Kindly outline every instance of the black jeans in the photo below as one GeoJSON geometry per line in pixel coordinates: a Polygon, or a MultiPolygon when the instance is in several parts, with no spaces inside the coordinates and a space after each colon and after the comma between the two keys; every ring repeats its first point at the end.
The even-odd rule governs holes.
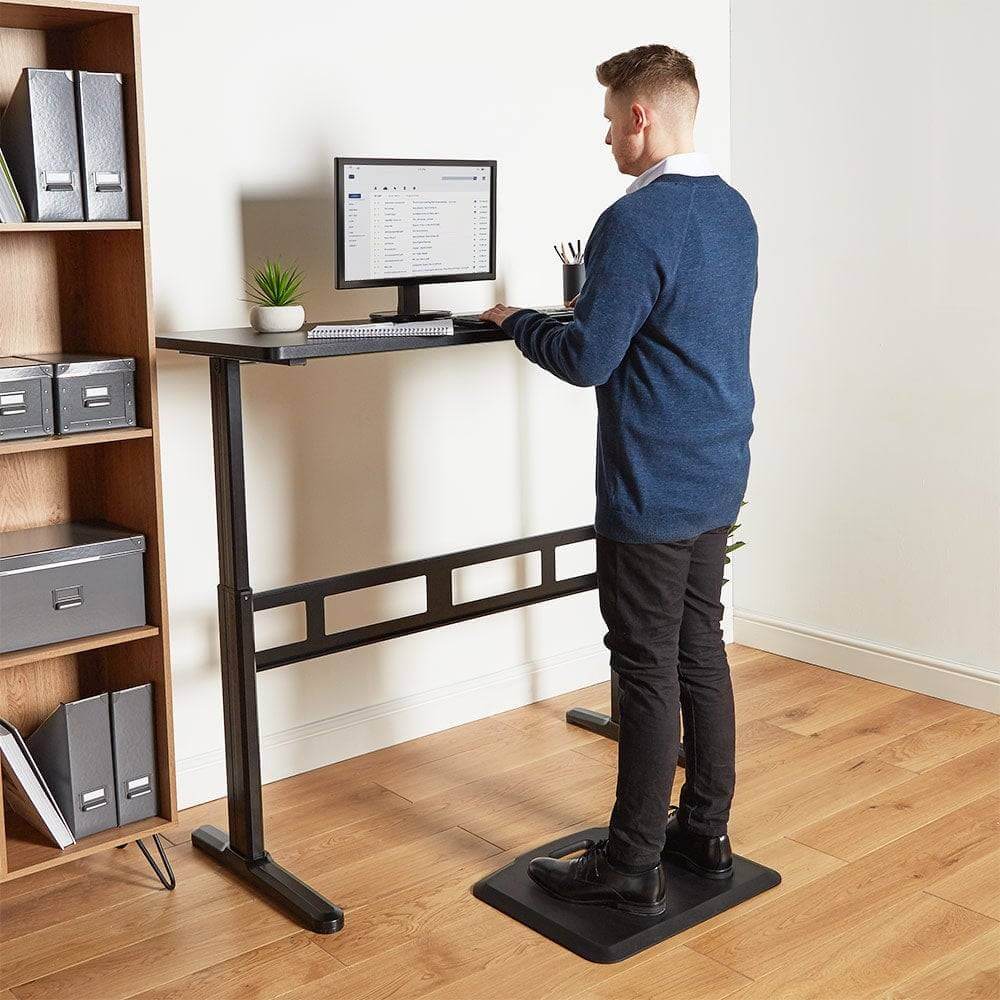
{"type": "Polygon", "coordinates": [[[679,713],[683,713],[685,780],[679,795],[679,819],[688,829],[711,836],[725,835],[735,786],[735,717],[731,679],[721,631],[721,599],[728,525],[687,540],[652,544],[628,544],[597,537],[597,568],[601,611],[608,629],[604,644],[611,650],[611,665],[620,678],[620,730],[616,802],[610,820],[609,847],[612,860],[626,867],[645,868],[659,863],[679,744],[679,713]]]}

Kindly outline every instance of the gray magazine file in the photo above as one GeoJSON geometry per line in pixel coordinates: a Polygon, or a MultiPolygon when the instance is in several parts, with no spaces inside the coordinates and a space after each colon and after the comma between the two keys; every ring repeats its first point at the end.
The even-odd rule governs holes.
{"type": "Polygon", "coordinates": [[[119,826],[158,816],[158,796],[156,774],[153,691],[152,684],[143,685],[110,693],[111,732],[116,783],[116,796],[119,826]]]}
{"type": "Polygon", "coordinates": [[[112,752],[108,694],[102,694],[59,706],[25,741],[71,831],[78,840],[118,825],[112,752]]]}
{"type": "Polygon", "coordinates": [[[83,211],[73,75],[71,70],[24,68],[0,122],[0,139],[12,177],[21,196],[29,221],[70,221],[83,219],[83,211]]]}
{"type": "Polygon", "coordinates": [[[127,220],[129,216],[124,118],[123,79],[122,74],[75,71],[75,81],[81,164],[84,216],[88,220],[127,220]]]}

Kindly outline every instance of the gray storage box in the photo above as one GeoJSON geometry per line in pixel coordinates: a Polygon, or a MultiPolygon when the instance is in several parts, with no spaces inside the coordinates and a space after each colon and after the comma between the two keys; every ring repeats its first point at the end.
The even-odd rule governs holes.
{"type": "Polygon", "coordinates": [[[32,355],[32,360],[53,365],[57,433],[61,435],[82,432],[136,426],[134,390],[135,360],[130,358],[72,354],[32,355]]]}
{"type": "Polygon", "coordinates": [[[52,395],[52,365],[25,358],[3,356],[0,360],[0,441],[39,437],[52,435],[54,429],[52,395]]]}
{"type": "Polygon", "coordinates": [[[0,534],[0,653],[146,625],[143,566],[144,535],[106,525],[70,523],[0,534]]]}
{"type": "Polygon", "coordinates": [[[60,705],[26,740],[27,745],[76,840],[116,827],[118,823],[108,694],[102,694],[60,705]]]}
{"type": "Polygon", "coordinates": [[[159,809],[156,767],[155,736],[155,713],[152,683],[110,693],[111,740],[113,752],[119,826],[158,816],[159,809]]]}

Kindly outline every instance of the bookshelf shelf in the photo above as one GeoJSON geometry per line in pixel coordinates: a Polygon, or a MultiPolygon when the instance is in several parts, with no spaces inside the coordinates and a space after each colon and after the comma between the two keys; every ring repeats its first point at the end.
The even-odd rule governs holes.
{"type": "Polygon", "coordinates": [[[152,428],[124,428],[114,430],[89,432],[69,435],[0,442],[0,456],[38,451],[44,451],[102,444],[112,442],[151,438],[153,434],[152,428]]]}
{"type": "Polygon", "coordinates": [[[94,221],[72,221],[70,222],[36,222],[14,223],[0,223],[0,233],[26,233],[108,231],[135,230],[141,230],[142,226],[141,222],[135,221],[110,221],[106,222],[94,221]]]}
{"type": "Polygon", "coordinates": [[[0,653],[0,670],[92,650],[113,646],[159,635],[159,627],[146,625],[65,641],[58,643],[5,653],[0,653]]]}
{"type": "Polygon", "coordinates": [[[0,532],[73,521],[106,521],[144,534],[146,541],[144,563],[146,626],[0,655],[0,716],[28,735],[62,702],[146,683],[153,684],[159,816],[143,823],[112,829],[62,851],[48,843],[4,804],[0,808],[0,883],[168,829],[177,819],[163,546],[162,503],[150,267],[138,8],[99,3],[0,0],[0,109],[6,106],[24,66],[117,72],[123,74],[130,221],[0,224],[0,356],[64,352],[135,357],[136,428],[0,443],[0,532]]]}
{"type": "Polygon", "coordinates": [[[163,817],[156,817],[125,826],[111,829],[83,839],[63,851],[45,841],[40,834],[19,817],[15,816],[9,820],[6,840],[8,869],[8,879],[21,877],[103,850],[129,843],[140,837],[146,837],[169,828],[172,824],[163,817]]]}

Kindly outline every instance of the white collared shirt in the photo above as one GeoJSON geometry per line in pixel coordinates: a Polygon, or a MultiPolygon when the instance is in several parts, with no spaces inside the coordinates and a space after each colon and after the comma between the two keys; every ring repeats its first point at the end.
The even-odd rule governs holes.
{"type": "Polygon", "coordinates": [[[687,152],[668,156],[648,169],[630,183],[627,189],[629,194],[640,189],[659,177],[666,174],[681,174],[691,176],[704,176],[715,175],[719,172],[714,167],[709,156],[699,152],[687,152]]]}

